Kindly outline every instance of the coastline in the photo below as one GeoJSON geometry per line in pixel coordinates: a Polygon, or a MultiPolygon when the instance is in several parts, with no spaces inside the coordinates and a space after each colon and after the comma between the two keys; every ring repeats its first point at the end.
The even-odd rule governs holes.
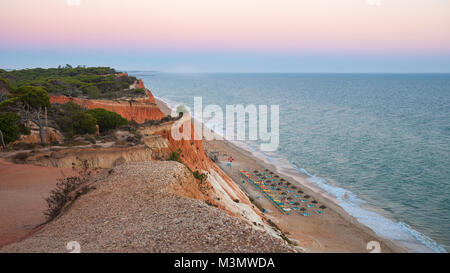
{"type": "MultiPolygon", "coordinates": [[[[373,241],[379,242],[381,252],[411,252],[411,250],[377,234],[370,228],[360,222],[341,207],[336,199],[312,185],[308,180],[308,176],[297,171],[286,170],[257,156],[249,150],[227,140],[215,140],[209,141],[203,140],[205,151],[217,151],[219,155],[218,165],[253,201],[255,205],[266,210],[265,216],[282,229],[288,237],[309,252],[371,252],[366,243],[373,241]],[[240,168],[248,171],[269,169],[288,181],[292,182],[320,203],[327,207],[322,215],[313,215],[309,217],[289,215],[284,214],[252,185],[243,183],[239,173],[240,168]],[[227,166],[227,159],[231,154],[235,160],[231,167],[227,166]]],[[[157,103],[163,113],[167,114],[171,112],[171,108],[159,98],[155,98],[157,103]]]]}

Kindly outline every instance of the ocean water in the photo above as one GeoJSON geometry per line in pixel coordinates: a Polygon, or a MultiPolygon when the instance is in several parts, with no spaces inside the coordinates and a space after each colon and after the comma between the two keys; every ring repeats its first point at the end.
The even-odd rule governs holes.
{"type": "MultiPolygon", "coordinates": [[[[204,105],[217,104],[225,108],[225,104],[277,104],[280,108],[280,144],[276,152],[264,154],[274,163],[286,165],[310,176],[312,183],[336,198],[342,207],[364,224],[372,228],[376,233],[400,243],[416,251],[446,252],[450,250],[450,74],[173,74],[133,71],[133,75],[143,78],[145,84],[156,96],[173,105],[181,103],[193,108],[194,96],[202,96],[204,105]]],[[[244,144],[253,149],[258,149],[258,143],[248,141],[244,144]]]]}

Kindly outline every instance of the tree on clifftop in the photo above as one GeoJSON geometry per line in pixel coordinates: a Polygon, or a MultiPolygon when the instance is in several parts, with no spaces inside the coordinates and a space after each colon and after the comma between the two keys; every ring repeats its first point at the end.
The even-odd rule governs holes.
{"type": "Polygon", "coordinates": [[[44,124],[46,116],[42,116],[46,114],[46,110],[50,107],[50,100],[49,96],[45,90],[41,87],[31,86],[24,86],[17,89],[16,92],[18,95],[18,101],[22,104],[22,108],[23,118],[26,120],[30,120],[36,124],[39,128],[41,144],[45,144],[48,137],[48,132],[46,137],[44,137],[44,124]]]}
{"type": "Polygon", "coordinates": [[[19,128],[18,124],[19,116],[15,113],[11,112],[7,112],[7,113],[0,114],[0,139],[2,147],[5,148],[7,143],[15,141],[19,136],[19,128]]]}

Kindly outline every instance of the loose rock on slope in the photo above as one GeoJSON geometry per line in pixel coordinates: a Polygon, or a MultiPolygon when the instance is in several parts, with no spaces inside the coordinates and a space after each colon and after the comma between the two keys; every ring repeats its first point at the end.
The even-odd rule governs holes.
{"type": "Polygon", "coordinates": [[[63,214],[30,237],[20,242],[1,248],[0,252],[68,252],[65,245],[72,240],[80,243],[82,252],[293,252],[292,248],[283,241],[264,232],[254,229],[243,220],[230,216],[221,210],[194,199],[198,193],[197,183],[185,166],[177,162],[161,161],[127,163],[116,167],[111,171],[94,178],[99,180],[94,184],[96,189],[81,197],[63,214]]]}

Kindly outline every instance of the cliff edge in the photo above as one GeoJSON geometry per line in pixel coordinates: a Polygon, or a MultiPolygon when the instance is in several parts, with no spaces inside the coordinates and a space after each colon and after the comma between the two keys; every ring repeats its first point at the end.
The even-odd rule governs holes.
{"type": "Polygon", "coordinates": [[[81,252],[293,252],[292,248],[281,240],[253,227],[241,219],[227,215],[224,211],[192,198],[198,198],[198,184],[185,166],[177,162],[159,161],[126,163],[92,177],[95,189],[79,198],[61,215],[30,237],[20,242],[3,247],[0,252],[70,252],[66,248],[67,242],[76,241],[81,245],[81,252]]]}

